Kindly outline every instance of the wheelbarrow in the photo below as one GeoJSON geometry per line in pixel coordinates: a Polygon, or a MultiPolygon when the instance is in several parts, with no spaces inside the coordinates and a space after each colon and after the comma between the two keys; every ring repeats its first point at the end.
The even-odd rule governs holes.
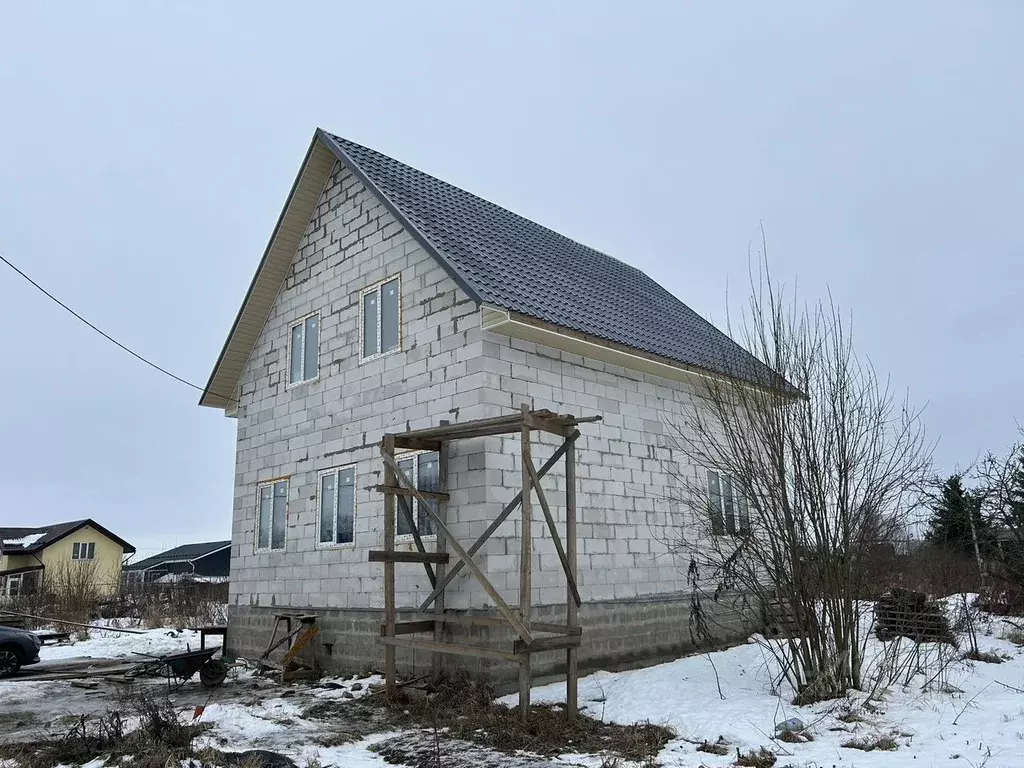
{"type": "Polygon", "coordinates": [[[211,658],[220,648],[214,647],[209,649],[191,650],[185,652],[160,656],[138,653],[136,655],[147,657],[148,661],[142,661],[127,674],[128,677],[143,676],[164,676],[170,685],[179,686],[199,672],[200,681],[207,688],[217,687],[223,683],[228,673],[228,666],[223,660],[211,658]]]}

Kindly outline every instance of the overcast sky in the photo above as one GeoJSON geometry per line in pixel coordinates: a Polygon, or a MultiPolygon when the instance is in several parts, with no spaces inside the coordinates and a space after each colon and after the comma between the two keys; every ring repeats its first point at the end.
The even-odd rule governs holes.
{"type": "MultiPolygon", "coordinates": [[[[697,311],[719,322],[746,278],[748,248],[764,223],[776,278],[798,279],[805,298],[831,292],[854,316],[858,347],[923,405],[942,470],[1008,444],[1021,413],[1024,168],[1024,3],[1002,2],[604,4],[587,2],[519,3],[7,3],[0,12],[0,252],[113,336],[191,381],[204,385],[317,125],[384,152],[644,269],[697,311]]],[[[91,516],[146,551],[230,535],[235,422],[197,404],[198,393],[145,367],[85,328],[0,264],[0,483],[0,525],[32,525],[91,516]]]]}

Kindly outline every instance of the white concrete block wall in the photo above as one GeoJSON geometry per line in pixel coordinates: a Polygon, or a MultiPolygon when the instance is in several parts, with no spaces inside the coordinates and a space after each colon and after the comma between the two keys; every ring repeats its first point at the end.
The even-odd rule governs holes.
{"type": "MultiPolygon", "coordinates": [[[[672,554],[670,545],[693,531],[667,501],[672,482],[664,467],[673,458],[662,434],[665,419],[680,413],[687,386],[480,330],[477,307],[350,172],[339,164],[330,177],[285,283],[240,382],[232,554],[231,602],[237,605],[375,609],[382,606],[382,564],[367,562],[368,550],[382,548],[383,499],[372,487],[382,481],[379,442],[383,433],[509,413],[521,403],[579,415],[602,414],[603,422],[582,426],[577,451],[580,586],[584,600],[619,599],[686,591],[686,563],[672,554]],[[378,359],[361,362],[359,329],[361,290],[400,273],[402,281],[402,350],[378,359]],[[321,549],[317,544],[317,478],[320,470],[356,464],[355,545],[321,549]],[[280,551],[255,552],[257,484],[282,476],[289,479],[285,549],[280,551]],[[320,378],[291,388],[286,384],[290,325],[312,312],[320,312],[320,378]]],[[[452,443],[449,464],[449,520],[454,534],[468,547],[522,484],[518,438],[493,438],[452,443]]],[[[519,512],[489,540],[478,561],[510,603],[518,602],[519,512]]],[[[564,602],[564,578],[539,508],[534,501],[534,604],[564,602]]],[[[415,605],[430,591],[422,566],[399,565],[397,583],[399,607],[415,605]]],[[[489,607],[490,601],[472,577],[463,572],[450,589],[448,607],[489,607]]],[[[561,465],[543,481],[557,518],[564,521],[564,474],[561,465]]],[[[538,468],[556,446],[556,438],[538,435],[533,457],[538,468]]]]}
{"type": "MultiPolygon", "coordinates": [[[[232,542],[231,603],[243,605],[350,608],[372,607],[382,604],[381,564],[367,562],[367,551],[382,547],[383,498],[372,488],[382,480],[379,444],[383,432],[437,425],[441,419],[468,420],[491,412],[481,401],[490,376],[479,363],[483,348],[478,322],[465,320],[478,310],[435,260],[426,253],[348,170],[339,164],[333,172],[303,238],[291,270],[239,384],[238,432],[232,542]],[[402,282],[402,350],[365,363],[360,358],[359,310],[362,289],[400,273],[402,282]],[[317,543],[317,475],[323,469],[356,464],[355,545],[320,549],[317,543]],[[281,476],[289,479],[285,549],[271,552],[255,552],[257,485],[281,476]],[[287,386],[290,325],[311,312],[320,312],[319,378],[309,383],[287,386]]],[[[448,475],[466,519],[484,516],[480,506],[482,478],[466,458],[483,443],[470,441],[454,446],[448,475]]],[[[402,605],[426,594],[428,585],[421,566],[400,566],[397,583],[402,605]]],[[[476,528],[461,521],[455,527],[469,537],[476,528]]]]}
{"type": "MultiPolygon", "coordinates": [[[[523,340],[488,332],[483,335],[484,366],[498,378],[498,387],[485,392],[486,401],[502,414],[526,401],[533,408],[585,416],[602,415],[602,422],[581,425],[576,448],[579,587],[584,600],[620,599],[688,591],[686,546],[704,526],[696,524],[690,513],[671,500],[683,490],[668,468],[682,466],[685,472],[699,473],[672,450],[666,435],[668,421],[680,422],[693,403],[690,385],[645,374],[523,340]]],[[[563,603],[566,599],[564,575],[537,500],[533,503],[533,604],[563,603]]],[[[520,519],[518,511],[488,545],[488,571],[505,570],[504,580],[510,588],[519,586],[520,519]]],[[[494,499],[496,508],[513,497],[521,482],[520,444],[516,437],[493,438],[487,450],[487,467],[503,470],[504,480],[494,499]]],[[[565,465],[561,462],[541,481],[560,531],[564,532],[565,465]]],[[[561,442],[557,437],[534,432],[533,463],[538,469],[561,442]]]]}

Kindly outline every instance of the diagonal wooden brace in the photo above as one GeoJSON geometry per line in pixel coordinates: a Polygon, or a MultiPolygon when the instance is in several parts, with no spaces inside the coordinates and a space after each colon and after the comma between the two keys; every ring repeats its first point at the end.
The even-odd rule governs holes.
{"type": "Polygon", "coordinates": [[[566,577],[568,586],[578,607],[581,606],[581,600],[576,581],[573,575],[557,529],[555,521],[550,509],[543,489],[540,484],[540,478],[532,462],[527,459],[526,467],[533,481],[533,486],[538,498],[564,572],[566,577]]]}
{"type": "Polygon", "coordinates": [[[533,636],[518,614],[512,610],[466,551],[451,533],[446,524],[419,493],[414,484],[399,467],[394,459],[382,450],[382,456],[386,464],[396,475],[399,483],[413,492],[413,496],[417,498],[434,521],[438,530],[443,532],[449,544],[464,564],[473,574],[494,602],[501,613],[513,626],[524,641],[532,642],[533,636]]]}
{"type": "MultiPolygon", "coordinates": [[[[521,502],[522,492],[520,491],[503,509],[487,528],[467,550],[470,557],[474,556],[497,529],[517,508],[521,502]]],[[[419,608],[419,612],[424,612],[460,572],[463,564],[461,560],[454,564],[441,580],[441,582],[423,602],[419,608]]],[[[580,431],[574,431],[546,462],[542,466],[538,473],[538,477],[543,477],[559,461],[569,448],[580,436],[580,431]]]]}
{"type": "MultiPolygon", "coordinates": [[[[422,541],[415,518],[412,511],[412,505],[409,499],[403,495],[396,495],[398,505],[402,512],[410,528],[417,550],[421,553],[427,553],[422,541]]],[[[436,580],[433,568],[429,563],[424,562],[426,574],[432,588],[436,586],[436,580]]],[[[421,500],[420,505],[425,504],[421,500]]]]}

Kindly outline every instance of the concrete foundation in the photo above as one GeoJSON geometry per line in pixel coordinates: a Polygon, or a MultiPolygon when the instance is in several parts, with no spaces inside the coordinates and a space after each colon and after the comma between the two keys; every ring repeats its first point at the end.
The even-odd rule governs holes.
{"type": "MultiPolygon", "coordinates": [[[[691,603],[689,595],[670,595],[618,601],[584,602],[579,614],[583,634],[579,654],[580,673],[645,666],[674,658],[697,649],[690,632],[691,603]]],[[[277,612],[317,614],[320,634],[317,652],[327,674],[360,674],[383,669],[383,647],[378,641],[384,611],[375,609],[315,609],[231,605],[230,609],[227,654],[256,659],[268,643],[277,612]]],[[[703,602],[703,610],[716,641],[724,644],[740,641],[759,627],[759,611],[738,595],[722,597],[717,603],[703,602]]],[[[514,662],[465,656],[443,655],[445,675],[463,672],[488,680],[500,690],[515,686],[519,668],[514,662]]],[[[513,632],[499,628],[452,626],[446,629],[446,641],[512,651],[513,632]]],[[[429,674],[432,668],[432,652],[399,648],[397,652],[398,671],[403,678],[429,674]]],[[[533,673],[535,681],[565,677],[565,651],[552,651],[533,655],[533,673]]],[[[538,622],[565,623],[565,605],[534,606],[533,617],[538,622]]],[[[495,615],[485,611],[451,611],[458,614],[495,615]]],[[[399,614],[399,621],[410,620],[412,616],[399,614]]],[[[417,637],[432,639],[428,633],[417,637]]]]}

